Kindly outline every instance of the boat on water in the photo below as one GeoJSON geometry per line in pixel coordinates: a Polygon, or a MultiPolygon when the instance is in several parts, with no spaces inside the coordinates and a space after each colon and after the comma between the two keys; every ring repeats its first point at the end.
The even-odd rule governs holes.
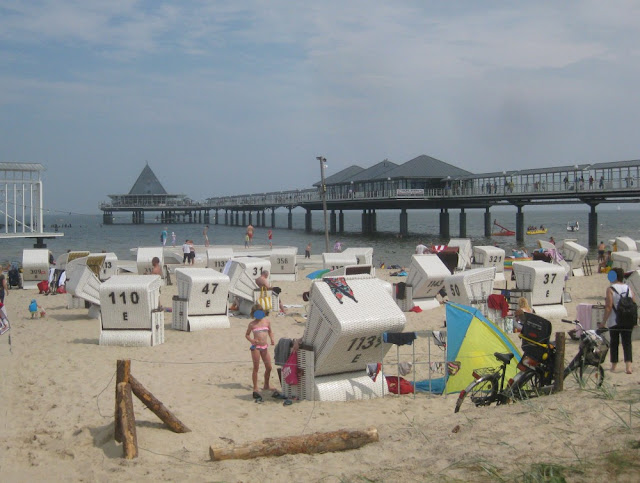
{"type": "Polygon", "coordinates": [[[510,230],[503,226],[499,224],[498,224],[497,220],[494,220],[494,225],[499,227],[500,231],[492,233],[492,236],[515,236],[515,231],[510,230]]]}
{"type": "Polygon", "coordinates": [[[572,232],[579,231],[579,222],[577,221],[573,223],[569,222],[567,225],[567,230],[568,232],[572,232]]]}
{"type": "Polygon", "coordinates": [[[528,229],[527,228],[526,234],[529,235],[547,234],[548,230],[546,227],[540,226],[542,227],[532,227],[528,229]]]}

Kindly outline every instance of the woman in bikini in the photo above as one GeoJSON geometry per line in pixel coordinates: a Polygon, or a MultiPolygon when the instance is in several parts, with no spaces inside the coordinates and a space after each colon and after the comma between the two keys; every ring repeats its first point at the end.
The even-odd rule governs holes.
{"type": "Polygon", "coordinates": [[[251,315],[254,319],[249,323],[245,337],[251,344],[250,348],[253,365],[252,379],[253,385],[253,398],[257,400],[262,400],[258,386],[258,372],[261,358],[265,366],[264,381],[264,390],[276,391],[276,389],[270,386],[270,375],[272,368],[271,358],[268,349],[268,341],[270,340],[271,345],[275,345],[274,336],[270,325],[270,321],[265,318],[265,313],[261,306],[257,304],[251,308],[251,315]]]}

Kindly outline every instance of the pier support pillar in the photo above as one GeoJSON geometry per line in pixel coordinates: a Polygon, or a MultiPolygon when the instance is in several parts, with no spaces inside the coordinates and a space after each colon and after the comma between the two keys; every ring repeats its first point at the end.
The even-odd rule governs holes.
{"type": "Polygon", "coordinates": [[[262,210],[261,215],[261,225],[262,227],[266,227],[266,215],[265,210],[262,210]]]}
{"type": "Polygon", "coordinates": [[[484,236],[486,237],[490,237],[491,235],[491,217],[490,208],[486,207],[484,215],[484,236]]]}
{"type": "Polygon", "coordinates": [[[204,214],[204,224],[209,224],[210,222],[210,213],[207,209],[204,214]]]}
{"type": "Polygon", "coordinates": [[[525,234],[524,225],[524,214],[522,211],[522,206],[518,204],[517,208],[516,219],[516,242],[524,242],[524,232],[525,234]]]}
{"type": "Polygon", "coordinates": [[[246,221],[247,221],[246,216],[246,212],[243,211],[242,214],[242,226],[247,226],[246,221]]]}
{"type": "MultiPolygon", "coordinates": [[[[253,225],[252,213],[250,210],[248,213],[248,223],[251,225],[253,225]]],[[[259,221],[255,224],[259,226],[259,221]]],[[[243,226],[244,224],[244,217],[243,219],[243,226]]]]}
{"type": "Polygon", "coordinates": [[[227,225],[229,224],[228,210],[225,210],[224,219],[224,224],[227,225]]]}
{"type": "Polygon", "coordinates": [[[377,214],[374,208],[371,211],[371,220],[370,218],[371,226],[371,233],[376,233],[377,231],[377,214]]]}
{"type": "Polygon", "coordinates": [[[590,204],[590,208],[591,208],[588,219],[589,224],[588,231],[588,239],[589,247],[593,248],[598,245],[598,215],[596,209],[597,204],[590,204]]]}
{"type": "Polygon", "coordinates": [[[368,221],[369,217],[368,211],[366,209],[362,211],[361,218],[361,231],[364,235],[365,234],[369,233],[369,225],[368,221]]]}
{"type": "Polygon", "coordinates": [[[271,228],[275,228],[276,225],[275,220],[275,208],[272,208],[271,217],[271,228]]]}
{"type": "Polygon", "coordinates": [[[331,234],[335,234],[337,232],[336,221],[336,214],[335,210],[332,210],[330,214],[330,232],[331,234]]]}
{"type": "Polygon", "coordinates": [[[440,218],[440,237],[446,239],[450,238],[450,233],[449,214],[448,209],[444,208],[446,209],[441,209],[440,218]]]}
{"type": "Polygon", "coordinates": [[[338,218],[339,218],[338,222],[339,228],[339,233],[344,233],[344,214],[342,210],[340,210],[338,218]]]}
{"type": "Polygon", "coordinates": [[[312,231],[312,214],[311,210],[307,209],[305,215],[305,231],[308,233],[312,231]]]}
{"type": "Polygon", "coordinates": [[[291,230],[293,229],[292,216],[292,210],[290,207],[288,210],[288,229],[291,230]]]}
{"type": "Polygon", "coordinates": [[[400,227],[399,234],[402,235],[407,235],[408,233],[408,214],[405,208],[401,209],[400,218],[400,227]]]}
{"type": "Polygon", "coordinates": [[[464,208],[462,208],[460,212],[459,219],[459,237],[461,238],[465,238],[467,237],[466,222],[466,213],[464,208]]]}
{"type": "Polygon", "coordinates": [[[239,224],[239,211],[236,211],[235,216],[235,225],[238,226],[239,224]]]}

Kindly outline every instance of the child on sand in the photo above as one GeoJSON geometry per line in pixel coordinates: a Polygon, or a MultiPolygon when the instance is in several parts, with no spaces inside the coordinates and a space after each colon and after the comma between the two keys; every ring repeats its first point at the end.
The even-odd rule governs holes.
{"type": "Polygon", "coordinates": [[[39,309],[43,312],[41,312],[41,317],[43,317],[45,313],[41,306],[38,305],[36,299],[32,299],[30,304],[29,305],[29,310],[32,319],[36,317],[37,314],[39,309]]]}
{"type": "Polygon", "coordinates": [[[257,402],[262,401],[262,397],[259,391],[258,384],[258,372],[261,358],[265,366],[264,381],[264,390],[277,391],[270,384],[270,375],[272,368],[271,358],[268,349],[268,340],[270,339],[271,346],[275,344],[274,337],[270,324],[270,321],[265,318],[266,314],[259,304],[255,304],[251,310],[251,316],[254,320],[249,323],[245,336],[251,344],[250,348],[253,365],[252,379],[253,387],[253,397],[257,402]]]}

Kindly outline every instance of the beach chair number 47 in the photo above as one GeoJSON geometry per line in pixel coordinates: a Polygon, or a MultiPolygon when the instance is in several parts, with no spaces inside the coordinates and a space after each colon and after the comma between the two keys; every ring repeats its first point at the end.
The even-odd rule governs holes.
{"type": "Polygon", "coordinates": [[[218,284],[216,283],[210,283],[212,284],[206,283],[202,289],[202,293],[207,294],[211,293],[213,295],[215,292],[218,286],[218,284]],[[211,288],[210,286],[211,284],[211,288]]]}

